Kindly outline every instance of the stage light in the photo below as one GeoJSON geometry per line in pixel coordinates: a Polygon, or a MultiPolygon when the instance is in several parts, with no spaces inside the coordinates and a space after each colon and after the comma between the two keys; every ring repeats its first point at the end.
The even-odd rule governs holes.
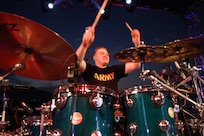
{"type": "Polygon", "coordinates": [[[136,6],[136,0],[123,0],[123,4],[124,6],[128,11],[129,12],[133,12],[135,10],[136,6]]]}
{"type": "Polygon", "coordinates": [[[111,9],[112,5],[110,0],[109,0],[106,6],[102,12],[101,15],[102,13],[102,18],[106,20],[109,19],[109,18],[111,14],[111,9]]]}
{"type": "Polygon", "coordinates": [[[54,8],[55,4],[54,6],[55,2],[55,0],[42,0],[41,3],[41,7],[42,11],[47,12],[51,12],[54,8]]]}

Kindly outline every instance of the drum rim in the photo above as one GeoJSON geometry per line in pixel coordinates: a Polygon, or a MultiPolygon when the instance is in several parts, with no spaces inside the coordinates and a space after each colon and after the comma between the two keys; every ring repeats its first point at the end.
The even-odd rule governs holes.
{"type": "Polygon", "coordinates": [[[161,88],[157,87],[157,88],[151,85],[136,85],[132,87],[126,89],[121,93],[119,94],[122,96],[129,94],[129,95],[134,94],[146,92],[162,91],[166,90],[163,88],[161,88]],[[150,90],[155,90],[153,91],[148,91],[150,90]]]}
{"type": "Polygon", "coordinates": [[[75,90],[75,92],[79,92],[80,94],[84,94],[82,93],[85,92],[87,94],[97,93],[101,94],[108,95],[116,97],[117,95],[116,91],[114,91],[114,90],[107,87],[103,86],[88,84],[78,84],[75,90]],[[82,89],[80,88],[85,88],[86,86],[87,90],[85,91],[79,91],[82,89]],[[100,91],[103,90],[105,91],[100,91]]]}
{"type": "Polygon", "coordinates": [[[69,89],[68,85],[61,85],[57,88],[54,91],[53,95],[60,93],[58,92],[63,93],[67,93],[66,97],[67,95],[67,97],[74,96],[76,93],[80,95],[82,95],[86,94],[84,95],[88,94],[87,95],[95,93],[99,93],[99,94],[112,96],[116,97],[118,95],[117,92],[112,89],[108,88],[109,87],[95,85],[89,84],[77,84],[76,87],[74,87],[73,91],[69,90],[69,89]],[[86,87],[86,91],[84,91],[85,89],[86,87]],[[105,91],[100,91],[103,90],[105,91]],[[61,91],[62,90],[64,91],[61,91]]]}

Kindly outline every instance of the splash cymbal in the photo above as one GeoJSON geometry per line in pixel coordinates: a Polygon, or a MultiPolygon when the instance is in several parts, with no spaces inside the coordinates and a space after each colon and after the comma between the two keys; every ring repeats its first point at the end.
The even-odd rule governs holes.
{"type": "Polygon", "coordinates": [[[24,69],[20,70],[13,73],[16,74],[27,77],[36,79],[45,80],[57,80],[61,79],[66,76],[62,75],[62,70],[66,61],[70,63],[74,62],[75,54],[73,49],[68,42],[63,39],[60,35],[42,25],[24,17],[14,14],[7,13],[3,12],[0,12],[0,55],[1,53],[0,62],[0,66],[3,70],[7,70],[19,63],[24,65],[24,69]]]}

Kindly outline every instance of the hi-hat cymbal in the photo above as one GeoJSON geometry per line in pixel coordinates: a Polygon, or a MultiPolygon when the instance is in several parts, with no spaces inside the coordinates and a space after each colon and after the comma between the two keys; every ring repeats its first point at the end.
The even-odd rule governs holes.
{"type": "Polygon", "coordinates": [[[144,47],[140,47],[136,48],[137,47],[131,47],[121,51],[115,54],[114,57],[117,60],[121,62],[138,62],[142,61],[149,62],[160,62],[162,58],[169,56],[167,55],[172,54],[168,51],[170,51],[169,47],[163,46],[148,46],[144,47]]]}
{"type": "Polygon", "coordinates": [[[74,63],[75,53],[73,49],[68,42],[67,42],[58,34],[47,28],[46,27],[24,17],[13,14],[2,12],[0,12],[0,55],[1,53],[0,62],[0,68],[7,70],[13,66],[19,63],[24,65],[24,69],[16,71],[15,74],[16,74],[31,78],[45,80],[58,80],[66,77],[62,77],[62,71],[65,62],[74,63]]]}

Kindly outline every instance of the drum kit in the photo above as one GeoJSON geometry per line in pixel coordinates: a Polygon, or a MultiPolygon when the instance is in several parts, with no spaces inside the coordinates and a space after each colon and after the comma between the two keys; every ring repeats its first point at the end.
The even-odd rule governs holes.
{"type": "Polygon", "coordinates": [[[11,136],[31,136],[43,135],[50,136],[111,136],[140,136],[149,135],[154,136],[187,135],[203,135],[204,124],[203,119],[203,105],[204,97],[202,87],[204,83],[203,79],[199,75],[200,69],[195,66],[191,67],[186,59],[204,54],[204,37],[190,38],[170,42],[161,46],[150,46],[134,47],[128,48],[119,52],[114,55],[115,59],[121,62],[142,62],[140,76],[141,80],[150,80],[152,84],[144,86],[136,86],[126,89],[120,93],[103,86],[83,84],[78,84],[76,75],[78,75],[76,65],[76,58],[75,53],[71,46],[62,38],[56,33],[39,24],[32,21],[21,16],[0,12],[0,54],[2,54],[0,58],[1,63],[0,67],[6,71],[0,77],[1,84],[2,102],[3,102],[0,126],[0,135],[11,136]],[[11,89],[8,82],[5,78],[12,73],[35,79],[46,80],[51,80],[68,79],[68,84],[61,85],[55,89],[51,100],[44,103],[34,109],[40,112],[40,116],[29,116],[29,107],[22,101],[18,101],[23,108],[17,106],[18,112],[27,109],[27,113],[17,121],[20,125],[13,130],[9,130],[10,121],[7,118],[7,109],[10,104],[10,100],[7,96],[8,89],[11,89]],[[163,75],[159,75],[153,70],[147,70],[143,67],[145,62],[152,62],[159,63],[174,62],[177,69],[176,73],[171,71],[167,78],[163,75]]]}

